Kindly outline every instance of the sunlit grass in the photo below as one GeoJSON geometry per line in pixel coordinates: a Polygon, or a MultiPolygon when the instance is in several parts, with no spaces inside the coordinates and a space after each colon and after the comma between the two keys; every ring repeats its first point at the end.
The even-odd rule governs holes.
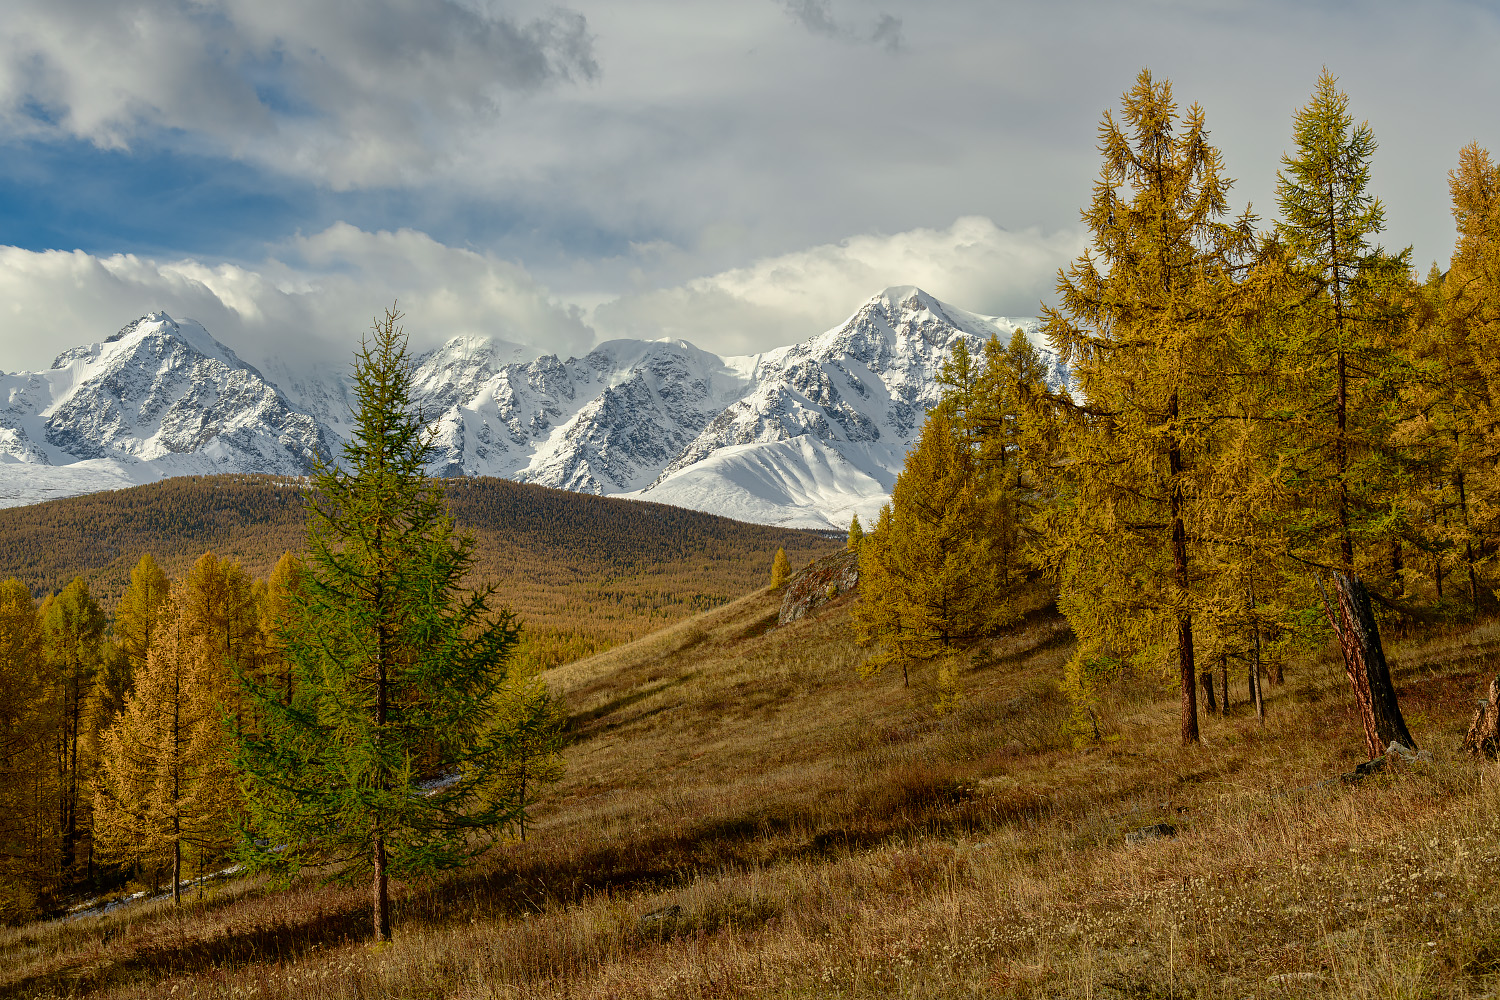
{"type": "Polygon", "coordinates": [[[1500,627],[1391,644],[1391,658],[1408,723],[1434,759],[1349,787],[1336,779],[1358,762],[1362,742],[1338,665],[1325,655],[1289,665],[1286,685],[1271,689],[1263,731],[1245,705],[1203,721],[1204,746],[1177,748],[1176,693],[1153,684],[1120,687],[1107,697],[1099,741],[1077,743],[1056,685],[1070,640],[1053,614],[1041,608],[964,673],[957,709],[936,713],[933,681],[920,673],[906,689],[898,673],[857,680],[865,652],[847,641],[847,597],[797,625],[773,629],[778,595],[763,592],[548,675],[572,712],[569,771],[525,842],[505,844],[473,869],[399,894],[394,943],[369,947],[364,888],[228,886],[177,914],[159,903],[95,918],[0,931],[0,989],[16,994],[326,998],[383,997],[1481,997],[1500,991],[1500,774],[1454,753],[1478,692],[1500,666],[1500,627]],[[1178,833],[1128,846],[1124,834],[1160,822],[1178,833]]]}

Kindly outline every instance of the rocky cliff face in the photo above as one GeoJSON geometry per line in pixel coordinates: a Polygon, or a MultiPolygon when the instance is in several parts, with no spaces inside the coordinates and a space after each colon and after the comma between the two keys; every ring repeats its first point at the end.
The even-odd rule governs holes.
{"type": "Polygon", "coordinates": [[[847,551],[840,551],[816,561],[792,576],[788,583],[778,615],[778,626],[790,623],[815,612],[822,606],[855,589],[859,579],[858,553],[847,551]]]}

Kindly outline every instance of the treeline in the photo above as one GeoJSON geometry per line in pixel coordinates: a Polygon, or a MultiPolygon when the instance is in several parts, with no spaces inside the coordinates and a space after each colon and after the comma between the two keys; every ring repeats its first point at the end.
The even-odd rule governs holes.
{"type": "Polygon", "coordinates": [[[1144,72],[1100,127],[1101,172],[1083,217],[1092,235],[1089,249],[1058,277],[1058,303],[1044,308],[1046,334],[1071,373],[1069,386],[1047,385],[1039,355],[1019,332],[1007,344],[993,339],[976,358],[960,348],[945,370],[946,399],[931,415],[880,519],[862,544],[863,596],[855,617],[862,638],[881,647],[875,662],[940,662],[1015,617],[1015,597],[1028,580],[1049,579],[1079,642],[1065,679],[1084,730],[1100,689],[1122,676],[1174,676],[1181,691],[1181,739],[1197,741],[1199,688],[1210,710],[1227,700],[1231,672],[1254,698],[1263,677],[1278,684],[1287,651],[1327,640],[1328,620],[1318,582],[1336,572],[1362,577],[1388,626],[1475,618],[1494,610],[1500,521],[1500,169],[1477,144],[1462,149],[1449,179],[1459,238],[1448,270],[1414,274],[1409,254],[1380,246],[1385,211],[1369,187],[1376,141],[1326,71],[1297,117],[1277,181],[1277,220],[1230,214],[1230,180],[1197,104],[1181,114],[1169,84],[1144,72]]]}

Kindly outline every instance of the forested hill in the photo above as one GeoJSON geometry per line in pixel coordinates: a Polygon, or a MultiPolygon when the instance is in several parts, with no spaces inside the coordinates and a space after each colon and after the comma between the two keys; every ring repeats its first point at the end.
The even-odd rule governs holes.
{"type": "MultiPolygon", "coordinates": [[[[474,535],[476,561],[470,584],[496,583],[502,596],[534,629],[576,636],[590,649],[642,635],[658,625],[723,603],[765,584],[776,548],[785,547],[795,567],[839,544],[810,532],[748,524],[681,508],[567,492],[490,477],[446,482],[449,505],[460,530],[474,535]]],[[[302,492],[298,481],[276,476],[229,475],[176,478],[130,489],[62,499],[0,511],[0,578],[17,577],[39,595],[55,591],[80,574],[106,609],[114,605],[141,553],[148,552],[175,578],[206,550],[240,561],[251,574],[263,577],[283,552],[303,547],[302,492]]]]}

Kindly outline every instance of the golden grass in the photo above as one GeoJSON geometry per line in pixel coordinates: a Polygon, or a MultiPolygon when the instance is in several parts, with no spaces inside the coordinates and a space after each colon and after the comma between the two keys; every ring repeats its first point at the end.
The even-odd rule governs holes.
{"type": "Polygon", "coordinates": [[[1338,665],[1324,655],[1290,666],[1287,685],[1269,691],[1266,729],[1245,709],[1204,720],[1204,746],[1177,749],[1175,694],[1154,686],[1117,689],[1101,719],[1102,740],[1075,748],[1056,683],[1071,640],[1052,612],[1039,607],[962,676],[962,698],[953,712],[932,711],[937,692],[927,677],[856,679],[864,652],[847,641],[847,597],[798,624],[773,630],[778,596],[765,591],[548,675],[572,711],[569,771],[526,842],[503,845],[470,870],[400,893],[393,944],[367,946],[365,891],[308,884],[280,893],[240,883],[174,914],[160,903],[93,918],[0,931],[0,991],[27,996],[360,998],[365,997],[1481,997],[1500,989],[1500,772],[1454,755],[1476,691],[1500,665],[1500,627],[1393,644],[1394,671],[1411,730],[1435,758],[1350,787],[1331,780],[1352,768],[1361,740],[1338,665]],[[1178,835],[1127,846],[1125,833],[1163,821],[1178,835]]]}

